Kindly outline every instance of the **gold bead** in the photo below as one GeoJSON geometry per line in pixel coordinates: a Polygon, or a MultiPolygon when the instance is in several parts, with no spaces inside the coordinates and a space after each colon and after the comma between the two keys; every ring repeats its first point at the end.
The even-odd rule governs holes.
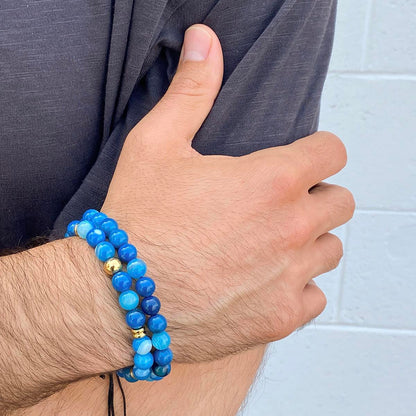
{"type": "Polygon", "coordinates": [[[131,329],[131,331],[134,339],[135,338],[144,338],[142,337],[146,336],[145,330],[142,326],[142,328],[136,329],[131,329]]]}
{"type": "Polygon", "coordinates": [[[129,371],[131,378],[132,378],[136,380],[137,380],[135,376],[134,377],[133,368],[132,366],[130,369],[130,373],[129,371]]]}
{"type": "Polygon", "coordinates": [[[78,225],[77,223],[74,227],[74,232],[77,237],[78,235],[77,231],[78,225]]]}
{"type": "Polygon", "coordinates": [[[117,258],[111,258],[104,262],[104,263],[103,267],[105,272],[110,276],[114,274],[122,269],[122,265],[121,261],[117,258]]]}

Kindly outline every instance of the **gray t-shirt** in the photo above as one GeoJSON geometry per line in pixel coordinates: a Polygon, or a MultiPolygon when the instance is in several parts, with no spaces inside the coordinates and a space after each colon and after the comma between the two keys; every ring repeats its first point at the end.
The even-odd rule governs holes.
{"type": "Polygon", "coordinates": [[[331,51],[336,4],[334,0],[135,0],[1,0],[0,9],[0,250],[26,245],[34,237],[52,234],[52,238],[62,235],[67,222],[79,217],[86,208],[101,208],[123,141],[130,130],[162,96],[175,72],[185,29],[193,23],[203,22],[212,27],[219,36],[224,49],[225,73],[223,86],[211,113],[194,140],[194,147],[202,153],[240,155],[262,148],[286,144],[317,129],[320,96],[331,51]]]}

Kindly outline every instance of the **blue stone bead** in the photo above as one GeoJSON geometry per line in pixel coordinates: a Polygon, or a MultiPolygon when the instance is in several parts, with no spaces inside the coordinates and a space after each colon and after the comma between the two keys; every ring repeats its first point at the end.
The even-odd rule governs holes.
{"type": "Polygon", "coordinates": [[[127,367],[117,370],[117,375],[119,375],[119,377],[123,377],[124,378],[128,373],[129,375],[131,367],[127,367]]]}
{"type": "Polygon", "coordinates": [[[94,248],[96,247],[99,242],[105,241],[106,237],[104,232],[97,228],[95,228],[90,231],[89,232],[86,237],[86,240],[89,245],[94,248]]]}
{"type": "Polygon", "coordinates": [[[89,210],[85,211],[82,217],[83,220],[91,221],[94,216],[100,212],[94,209],[87,209],[89,210]]]}
{"type": "Polygon", "coordinates": [[[71,236],[67,231],[64,235],[65,238],[71,237],[71,236]]]}
{"type": "Polygon", "coordinates": [[[149,376],[148,380],[151,381],[155,381],[163,379],[163,377],[160,377],[156,375],[153,371],[153,368],[149,376]]]}
{"type": "Polygon", "coordinates": [[[150,369],[152,366],[154,362],[153,354],[149,353],[143,355],[139,354],[135,354],[134,357],[134,363],[136,367],[143,370],[146,369],[150,369]]]}
{"type": "Polygon", "coordinates": [[[135,259],[131,260],[127,265],[127,271],[131,276],[132,278],[137,279],[138,279],[144,276],[146,272],[147,268],[145,263],[143,260],[135,258],[135,259]]]}
{"type": "Polygon", "coordinates": [[[135,366],[134,368],[133,366],[133,373],[136,379],[141,380],[146,380],[149,376],[151,372],[151,370],[150,368],[142,369],[135,366]]]}
{"type": "Polygon", "coordinates": [[[128,242],[128,236],[126,232],[123,230],[117,229],[110,233],[109,240],[114,246],[114,247],[118,248],[128,242]]]}
{"type": "Polygon", "coordinates": [[[133,349],[136,353],[140,355],[144,355],[152,351],[152,343],[151,339],[147,336],[146,336],[142,338],[137,338],[132,341],[132,345],[133,349]]]}
{"type": "Polygon", "coordinates": [[[99,212],[93,216],[91,220],[91,221],[96,228],[100,228],[102,223],[107,217],[107,215],[103,213],[99,212]]]}
{"type": "Polygon", "coordinates": [[[171,370],[171,366],[172,365],[168,364],[163,366],[155,365],[153,367],[153,371],[156,376],[163,377],[167,376],[170,372],[171,370]]]}
{"type": "Polygon", "coordinates": [[[145,314],[141,311],[137,309],[136,309],[129,311],[126,315],[126,323],[133,329],[138,329],[144,326],[146,319],[146,318],[145,314]]]}
{"type": "Polygon", "coordinates": [[[151,278],[147,277],[142,277],[136,281],[135,288],[138,294],[143,297],[148,297],[152,295],[154,293],[155,289],[155,284],[153,280],[151,278]]]}
{"type": "Polygon", "coordinates": [[[142,299],[141,303],[141,307],[144,313],[148,314],[149,315],[155,315],[159,312],[161,305],[160,301],[157,297],[153,296],[149,296],[142,299]]]}
{"type": "Polygon", "coordinates": [[[135,382],[140,381],[136,378],[131,377],[130,372],[128,373],[130,374],[126,374],[124,378],[125,378],[126,381],[134,383],[135,382]]]}
{"type": "Polygon", "coordinates": [[[118,248],[118,256],[120,260],[126,263],[127,263],[134,259],[137,255],[137,250],[133,245],[129,244],[125,244],[118,248]]]}
{"type": "Polygon", "coordinates": [[[173,354],[170,348],[168,348],[164,350],[155,350],[153,356],[154,354],[154,360],[157,365],[163,366],[168,364],[172,361],[173,357],[173,354]]]}
{"type": "Polygon", "coordinates": [[[126,291],[126,290],[130,289],[132,284],[132,280],[131,277],[125,272],[121,271],[116,273],[112,276],[112,285],[114,289],[120,292],[126,291]]]}
{"type": "Polygon", "coordinates": [[[80,221],[77,227],[77,232],[78,236],[84,239],[85,239],[87,235],[94,227],[92,223],[86,220],[81,220],[83,221],[80,221]]]}
{"type": "Polygon", "coordinates": [[[110,218],[106,218],[101,224],[101,230],[105,232],[106,236],[109,236],[114,231],[118,229],[118,225],[116,221],[115,220],[110,218]]]}
{"type": "Polygon", "coordinates": [[[69,235],[70,236],[75,236],[75,226],[81,221],[75,220],[71,222],[70,222],[67,227],[67,232],[69,235]]]}
{"type": "Polygon", "coordinates": [[[122,308],[126,310],[132,310],[136,308],[138,306],[139,302],[139,297],[135,291],[131,290],[127,290],[120,293],[119,298],[119,303],[122,308]]]}
{"type": "Polygon", "coordinates": [[[164,350],[168,348],[170,344],[171,340],[169,334],[164,331],[159,333],[154,333],[152,336],[152,343],[154,347],[158,350],[164,350]]]}
{"type": "Polygon", "coordinates": [[[167,322],[166,318],[162,315],[158,314],[157,315],[151,316],[148,320],[147,325],[149,329],[152,333],[156,333],[161,332],[165,330],[167,326],[167,322]]]}
{"type": "Polygon", "coordinates": [[[103,241],[103,242],[98,243],[96,247],[95,248],[95,252],[98,259],[104,262],[109,259],[115,256],[115,249],[113,245],[107,241],[103,241]]]}

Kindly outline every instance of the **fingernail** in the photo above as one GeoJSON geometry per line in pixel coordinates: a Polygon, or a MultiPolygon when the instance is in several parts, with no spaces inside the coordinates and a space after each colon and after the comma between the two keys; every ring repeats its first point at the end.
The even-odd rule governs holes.
{"type": "Polygon", "coordinates": [[[184,43],[183,48],[184,48],[183,55],[183,61],[204,61],[208,56],[210,50],[212,39],[211,35],[205,30],[197,26],[193,26],[188,29],[185,33],[184,43]]]}

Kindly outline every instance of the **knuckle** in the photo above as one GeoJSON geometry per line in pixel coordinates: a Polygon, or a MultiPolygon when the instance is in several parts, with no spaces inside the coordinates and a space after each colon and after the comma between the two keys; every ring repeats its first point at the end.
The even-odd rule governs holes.
{"type": "Polygon", "coordinates": [[[330,238],[327,245],[326,250],[326,255],[325,260],[326,266],[328,270],[332,270],[336,268],[339,264],[344,254],[343,245],[342,241],[336,236],[332,234],[329,234],[330,238]]]}
{"type": "Polygon", "coordinates": [[[348,218],[351,219],[354,213],[356,206],[355,199],[352,193],[352,192],[345,188],[343,188],[344,190],[344,207],[348,214],[348,218]]]}
{"type": "Polygon", "coordinates": [[[310,222],[307,216],[303,215],[295,215],[290,222],[287,223],[287,229],[285,235],[286,239],[291,247],[298,247],[304,245],[310,238],[313,230],[310,222]]]}
{"type": "Polygon", "coordinates": [[[345,167],[347,160],[347,153],[345,145],[339,137],[333,133],[328,131],[321,131],[317,133],[324,139],[326,149],[330,148],[335,155],[336,155],[343,167],[345,167]]]}
{"type": "Polygon", "coordinates": [[[327,305],[327,298],[323,291],[321,289],[317,288],[316,295],[316,316],[320,315],[323,312],[327,305]]]}
{"type": "Polygon", "coordinates": [[[208,86],[204,75],[204,71],[187,70],[180,73],[175,76],[169,89],[168,90],[167,95],[180,96],[198,97],[202,97],[207,95],[209,91],[209,86],[208,86]]]}
{"type": "Polygon", "coordinates": [[[295,298],[291,299],[287,296],[284,300],[280,299],[278,306],[274,308],[272,312],[269,314],[268,319],[266,335],[267,341],[277,340],[285,337],[295,330],[300,324],[302,320],[302,316],[303,312],[301,303],[295,298]]]}
{"type": "Polygon", "coordinates": [[[294,164],[286,164],[275,170],[272,176],[272,188],[278,197],[283,199],[288,196],[293,194],[293,193],[297,188],[297,174],[296,169],[294,164]]]}

